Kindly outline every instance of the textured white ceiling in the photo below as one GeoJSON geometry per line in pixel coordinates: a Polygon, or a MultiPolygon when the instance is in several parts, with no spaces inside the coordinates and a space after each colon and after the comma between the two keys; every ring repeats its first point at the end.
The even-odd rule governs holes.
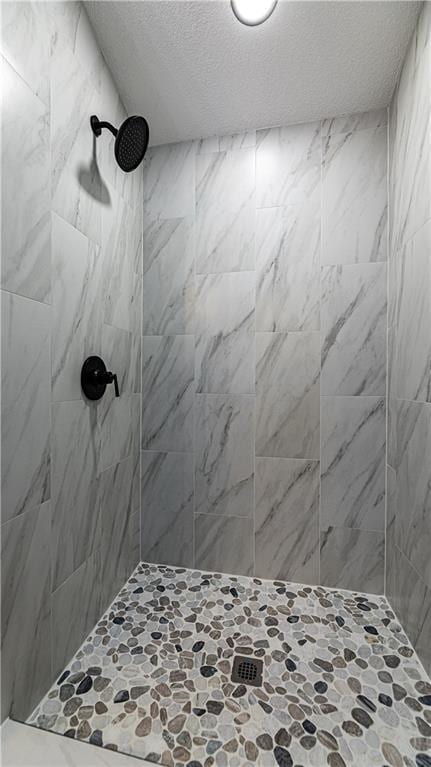
{"type": "Polygon", "coordinates": [[[330,2],[280,0],[270,19],[259,27],[248,27],[240,24],[232,13],[229,0],[144,0],[133,2],[96,0],[85,4],[100,44],[128,111],[144,115],[149,122],[152,144],[240,132],[244,130],[310,120],[358,111],[364,111],[388,105],[421,2],[330,2]]]}

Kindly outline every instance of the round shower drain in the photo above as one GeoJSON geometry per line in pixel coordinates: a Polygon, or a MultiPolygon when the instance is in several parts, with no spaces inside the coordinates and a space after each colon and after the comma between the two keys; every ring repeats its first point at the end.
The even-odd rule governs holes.
{"type": "Polygon", "coordinates": [[[231,679],[233,682],[256,686],[260,686],[262,683],[262,676],[263,664],[261,660],[242,656],[235,656],[234,659],[231,679]]]}

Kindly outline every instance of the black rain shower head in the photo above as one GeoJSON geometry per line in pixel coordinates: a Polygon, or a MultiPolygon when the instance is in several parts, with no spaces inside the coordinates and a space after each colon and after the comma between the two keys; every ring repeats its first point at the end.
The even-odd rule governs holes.
{"type": "Polygon", "coordinates": [[[139,165],[143,159],[147,149],[149,138],[149,127],[147,122],[142,116],[132,116],[127,118],[122,124],[118,130],[109,123],[100,121],[94,114],[90,120],[92,130],[96,137],[100,136],[103,128],[109,129],[115,137],[114,153],[118,164],[123,171],[128,172],[135,170],[139,165]]]}

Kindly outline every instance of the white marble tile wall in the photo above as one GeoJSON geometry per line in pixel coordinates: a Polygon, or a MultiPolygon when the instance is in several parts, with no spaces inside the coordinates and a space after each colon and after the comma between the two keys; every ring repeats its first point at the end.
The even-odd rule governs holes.
{"type": "Polygon", "coordinates": [[[95,143],[88,120],[93,112],[116,124],[126,115],[81,3],[9,2],[2,5],[1,60],[3,94],[2,133],[2,541],[2,716],[25,718],[52,681],[52,676],[66,663],[140,557],[140,410],[142,290],[142,173],[125,175],[116,167],[111,136],[103,134],[95,143]],[[119,377],[122,396],[117,401],[110,390],[98,405],[84,401],[80,385],[81,364],[89,354],[100,354],[119,377]]]}
{"type": "Polygon", "coordinates": [[[431,3],[425,3],[410,45],[390,109],[389,140],[390,173],[389,194],[389,291],[388,450],[387,454],[388,496],[386,539],[386,592],[426,669],[431,673],[431,655],[429,639],[431,632],[431,578],[430,561],[431,539],[431,335],[431,3]]]}
{"type": "Polygon", "coordinates": [[[151,149],[144,171],[142,475],[142,559],[262,576],[382,592],[384,571],[386,328],[387,109],[374,112],[151,149]],[[173,487],[165,488],[169,471],[173,487]]]}

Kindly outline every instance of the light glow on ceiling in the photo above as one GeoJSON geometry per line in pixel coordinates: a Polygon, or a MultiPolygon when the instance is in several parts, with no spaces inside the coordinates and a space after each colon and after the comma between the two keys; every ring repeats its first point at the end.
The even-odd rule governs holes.
{"type": "Polygon", "coordinates": [[[267,20],[274,10],[278,0],[231,0],[232,9],[237,19],[244,24],[250,26],[255,26],[260,24],[267,20]]]}

